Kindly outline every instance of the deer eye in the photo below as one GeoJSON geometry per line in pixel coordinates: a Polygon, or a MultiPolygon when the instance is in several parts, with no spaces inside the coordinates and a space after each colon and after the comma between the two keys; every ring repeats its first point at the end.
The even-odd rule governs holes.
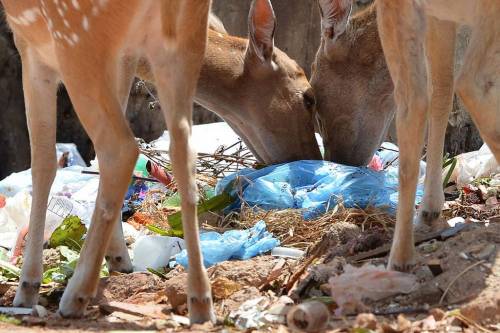
{"type": "Polygon", "coordinates": [[[315,97],[311,89],[310,89],[303,93],[303,103],[307,110],[312,111],[313,111],[314,108],[316,103],[315,97]]]}

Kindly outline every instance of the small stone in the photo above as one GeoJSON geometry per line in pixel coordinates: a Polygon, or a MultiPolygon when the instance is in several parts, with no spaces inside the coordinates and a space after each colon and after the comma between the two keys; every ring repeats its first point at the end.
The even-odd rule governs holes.
{"type": "Polygon", "coordinates": [[[474,257],[479,260],[488,260],[496,251],[496,245],[494,244],[488,244],[482,248],[478,253],[473,254],[474,257]]]}
{"type": "Polygon", "coordinates": [[[229,297],[238,291],[242,289],[242,286],[238,283],[231,280],[225,277],[217,277],[212,283],[212,292],[214,299],[225,299],[229,297]]]}
{"type": "Polygon", "coordinates": [[[368,313],[361,313],[356,317],[355,326],[360,328],[364,328],[372,330],[376,330],[378,321],[374,314],[368,313]]]}
{"type": "Polygon", "coordinates": [[[48,311],[43,306],[39,305],[34,305],[32,310],[32,314],[37,317],[42,318],[43,318],[48,316],[48,311]]]}

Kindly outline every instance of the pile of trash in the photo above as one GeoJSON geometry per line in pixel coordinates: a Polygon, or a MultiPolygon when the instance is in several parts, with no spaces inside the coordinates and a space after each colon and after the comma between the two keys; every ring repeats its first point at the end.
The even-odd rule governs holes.
{"type": "MultiPolygon", "coordinates": [[[[388,243],[392,234],[398,197],[398,146],[384,142],[367,167],[354,167],[323,161],[300,161],[261,167],[247,148],[224,123],[193,126],[193,141],[198,150],[197,183],[200,196],[198,211],[201,222],[201,244],[205,267],[213,267],[230,260],[247,260],[266,254],[279,258],[293,259],[298,271],[284,279],[284,287],[272,286],[275,276],[265,284],[266,288],[290,292],[298,287],[314,261],[325,254],[331,258],[371,250],[388,243]],[[214,140],[205,140],[208,133],[214,140]],[[346,229],[338,232],[335,226],[346,229]]],[[[183,271],[188,265],[181,220],[180,200],[168,155],[169,137],[167,132],[152,143],[138,142],[141,152],[123,205],[121,222],[126,243],[136,272],[148,271],[163,278],[183,271]]],[[[44,263],[43,284],[54,283],[65,284],[74,271],[90,223],[98,190],[99,168],[97,159],[88,167],[73,144],[57,144],[58,169],[49,197],[44,235],[46,249],[44,263]]],[[[500,214],[500,168],[485,144],[479,151],[444,159],[443,168],[444,187],[447,199],[443,214],[451,226],[492,220],[500,214]]],[[[31,205],[31,170],[26,170],[11,175],[0,182],[0,281],[18,281],[31,205]]],[[[388,297],[390,288],[396,294],[410,294],[419,283],[413,274],[403,274],[387,271],[380,265],[353,266],[344,264],[342,272],[329,273],[323,288],[329,284],[327,296],[335,299],[337,316],[353,308],[357,311],[363,310],[365,299],[378,300],[388,297]],[[357,286],[361,280],[370,289],[352,288],[353,280],[357,286]]],[[[270,302],[263,297],[251,299],[228,316],[240,329],[257,328],[273,323],[293,325],[298,315],[298,325],[307,323],[310,310],[322,312],[323,306],[311,304],[294,309],[293,303],[298,299],[280,298],[270,302]]],[[[422,200],[426,163],[421,161],[415,206],[422,200]]],[[[315,323],[316,313],[309,324],[313,328],[325,322],[324,318],[315,323]]],[[[110,275],[104,262],[100,270],[102,278],[110,275]]],[[[324,315],[329,319],[331,310],[324,315]]]]}

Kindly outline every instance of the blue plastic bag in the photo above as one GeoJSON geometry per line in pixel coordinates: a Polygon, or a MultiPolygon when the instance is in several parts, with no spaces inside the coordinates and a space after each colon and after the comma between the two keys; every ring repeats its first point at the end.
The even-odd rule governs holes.
{"type": "MultiPolygon", "coordinates": [[[[255,226],[247,230],[231,230],[226,232],[222,235],[216,232],[208,232],[200,234],[201,249],[205,267],[209,267],[217,263],[231,259],[238,259],[245,260],[272,250],[274,247],[279,246],[279,240],[274,238],[272,234],[266,231],[266,226],[264,221],[259,221],[255,226]]],[[[185,249],[175,257],[177,263],[188,268],[188,260],[187,251],[185,249]]]]}
{"type": "MultiPolygon", "coordinates": [[[[284,209],[291,208],[304,210],[303,214],[306,219],[314,218],[332,208],[340,202],[347,208],[357,207],[362,208],[372,206],[386,210],[390,213],[395,213],[397,206],[398,176],[397,167],[390,167],[386,170],[378,172],[366,167],[358,167],[348,166],[326,161],[309,161],[305,160],[271,166],[258,170],[246,169],[222,179],[217,185],[216,190],[218,194],[225,190],[233,196],[240,198],[251,207],[259,207],[265,209],[284,209]]],[[[416,202],[420,202],[423,193],[422,184],[418,186],[416,202]]],[[[241,206],[241,200],[238,200],[225,211],[236,210],[241,206]]]]}

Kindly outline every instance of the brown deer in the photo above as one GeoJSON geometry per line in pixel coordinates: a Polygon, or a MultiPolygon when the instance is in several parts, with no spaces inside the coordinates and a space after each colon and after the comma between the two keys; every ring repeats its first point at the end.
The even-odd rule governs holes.
{"type": "MultiPolygon", "coordinates": [[[[259,161],[264,164],[273,164],[302,159],[322,159],[314,134],[314,112],[315,98],[309,83],[302,69],[282,51],[273,46],[273,42],[276,22],[272,7],[264,11],[252,5],[248,20],[249,40],[228,35],[221,24],[214,15],[210,15],[207,49],[194,99],[199,104],[220,116],[242,139],[259,161]],[[259,48],[267,50],[263,59],[256,52],[259,48]]],[[[138,76],[147,81],[153,82],[154,78],[147,61],[139,61],[138,76]]]]}
{"type": "Polygon", "coordinates": [[[319,1],[322,25],[321,42],[312,67],[311,84],[315,93],[319,125],[325,148],[325,159],[344,164],[360,166],[368,164],[385,137],[395,113],[392,81],[384,57],[377,28],[375,7],[371,6],[351,16],[347,24],[338,26],[335,31],[336,37],[332,38],[330,29],[336,17],[327,15],[334,1],[319,1]]]}
{"type": "MultiPolygon", "coordinates": [[[[190,142],[192,102],[203,59],[207,37],[207,25],[210,0],[23,0],[2,0],[8,22],[14,33],[15,40],[23,64],[23,82],[31,146],[33,185],[33,200],[25,259],[14,305],[31,306],[37,303],[42,271],[42,246],[45,215],[49,190],[55,175],[56,90],[60,82],[65,85],[78,115],[93,142],[100,165],[101,176],[97,201],[90,228],[77,266],[60,302],[59,311],[61,315],[71,317],[83,315],[89,300],[95,295],[100,266],[117,224],[119,213],[138,153],[136,143],[123,114],[135,72],[135,66],[140,59],[148,59],[172,139],[171,154],[174,172],[182,200],[183,225],[189,258],[188,301],[191,322],[214,320],[210,287],[201,256],[196,215],[197,190],[194,180],[194,155],[190,142]]],[[[263,47],[252,50],[258,58],[268,59],[270,49],[263,47]]],[[[268,1],[257,0],[256,11],[270,11],[268,1]]],[[[257,21],[270,15],[256,15],[257,21]]]]}
{"type": "MultiPolygon", "coordinates": [[[[421,225],[433,225],[439,218],[444,201],[441,170],[444,139],[448,117],[452,106],[452,96],[455,89],[462,100],[496,159],[500,162],[500,21],[500,2],[493,0],[470,1],[466,0],[377,0],[376,4],[378,29],[388,69],[394,85],[394,98],[396,106],[397,135],[400,148],[400,186],[396,230],[389,260],[389,268],[406,271],[414,267],[415,257],[413,237],[414,204],[419,162],[423,145],[425,128],[428,127],[428,138],[427,165],[424,198],[416,221],[421,225]],[[472,30],[471,38],[460,73],[454,82],[453,64],[455,49],[456,28],[458,24],[468,25],[472,30]]],[[[319,0],[325,22],[323,30],[332,46],[345,30],[345,24],[351,5],[348,0],[319,0]]]]}

